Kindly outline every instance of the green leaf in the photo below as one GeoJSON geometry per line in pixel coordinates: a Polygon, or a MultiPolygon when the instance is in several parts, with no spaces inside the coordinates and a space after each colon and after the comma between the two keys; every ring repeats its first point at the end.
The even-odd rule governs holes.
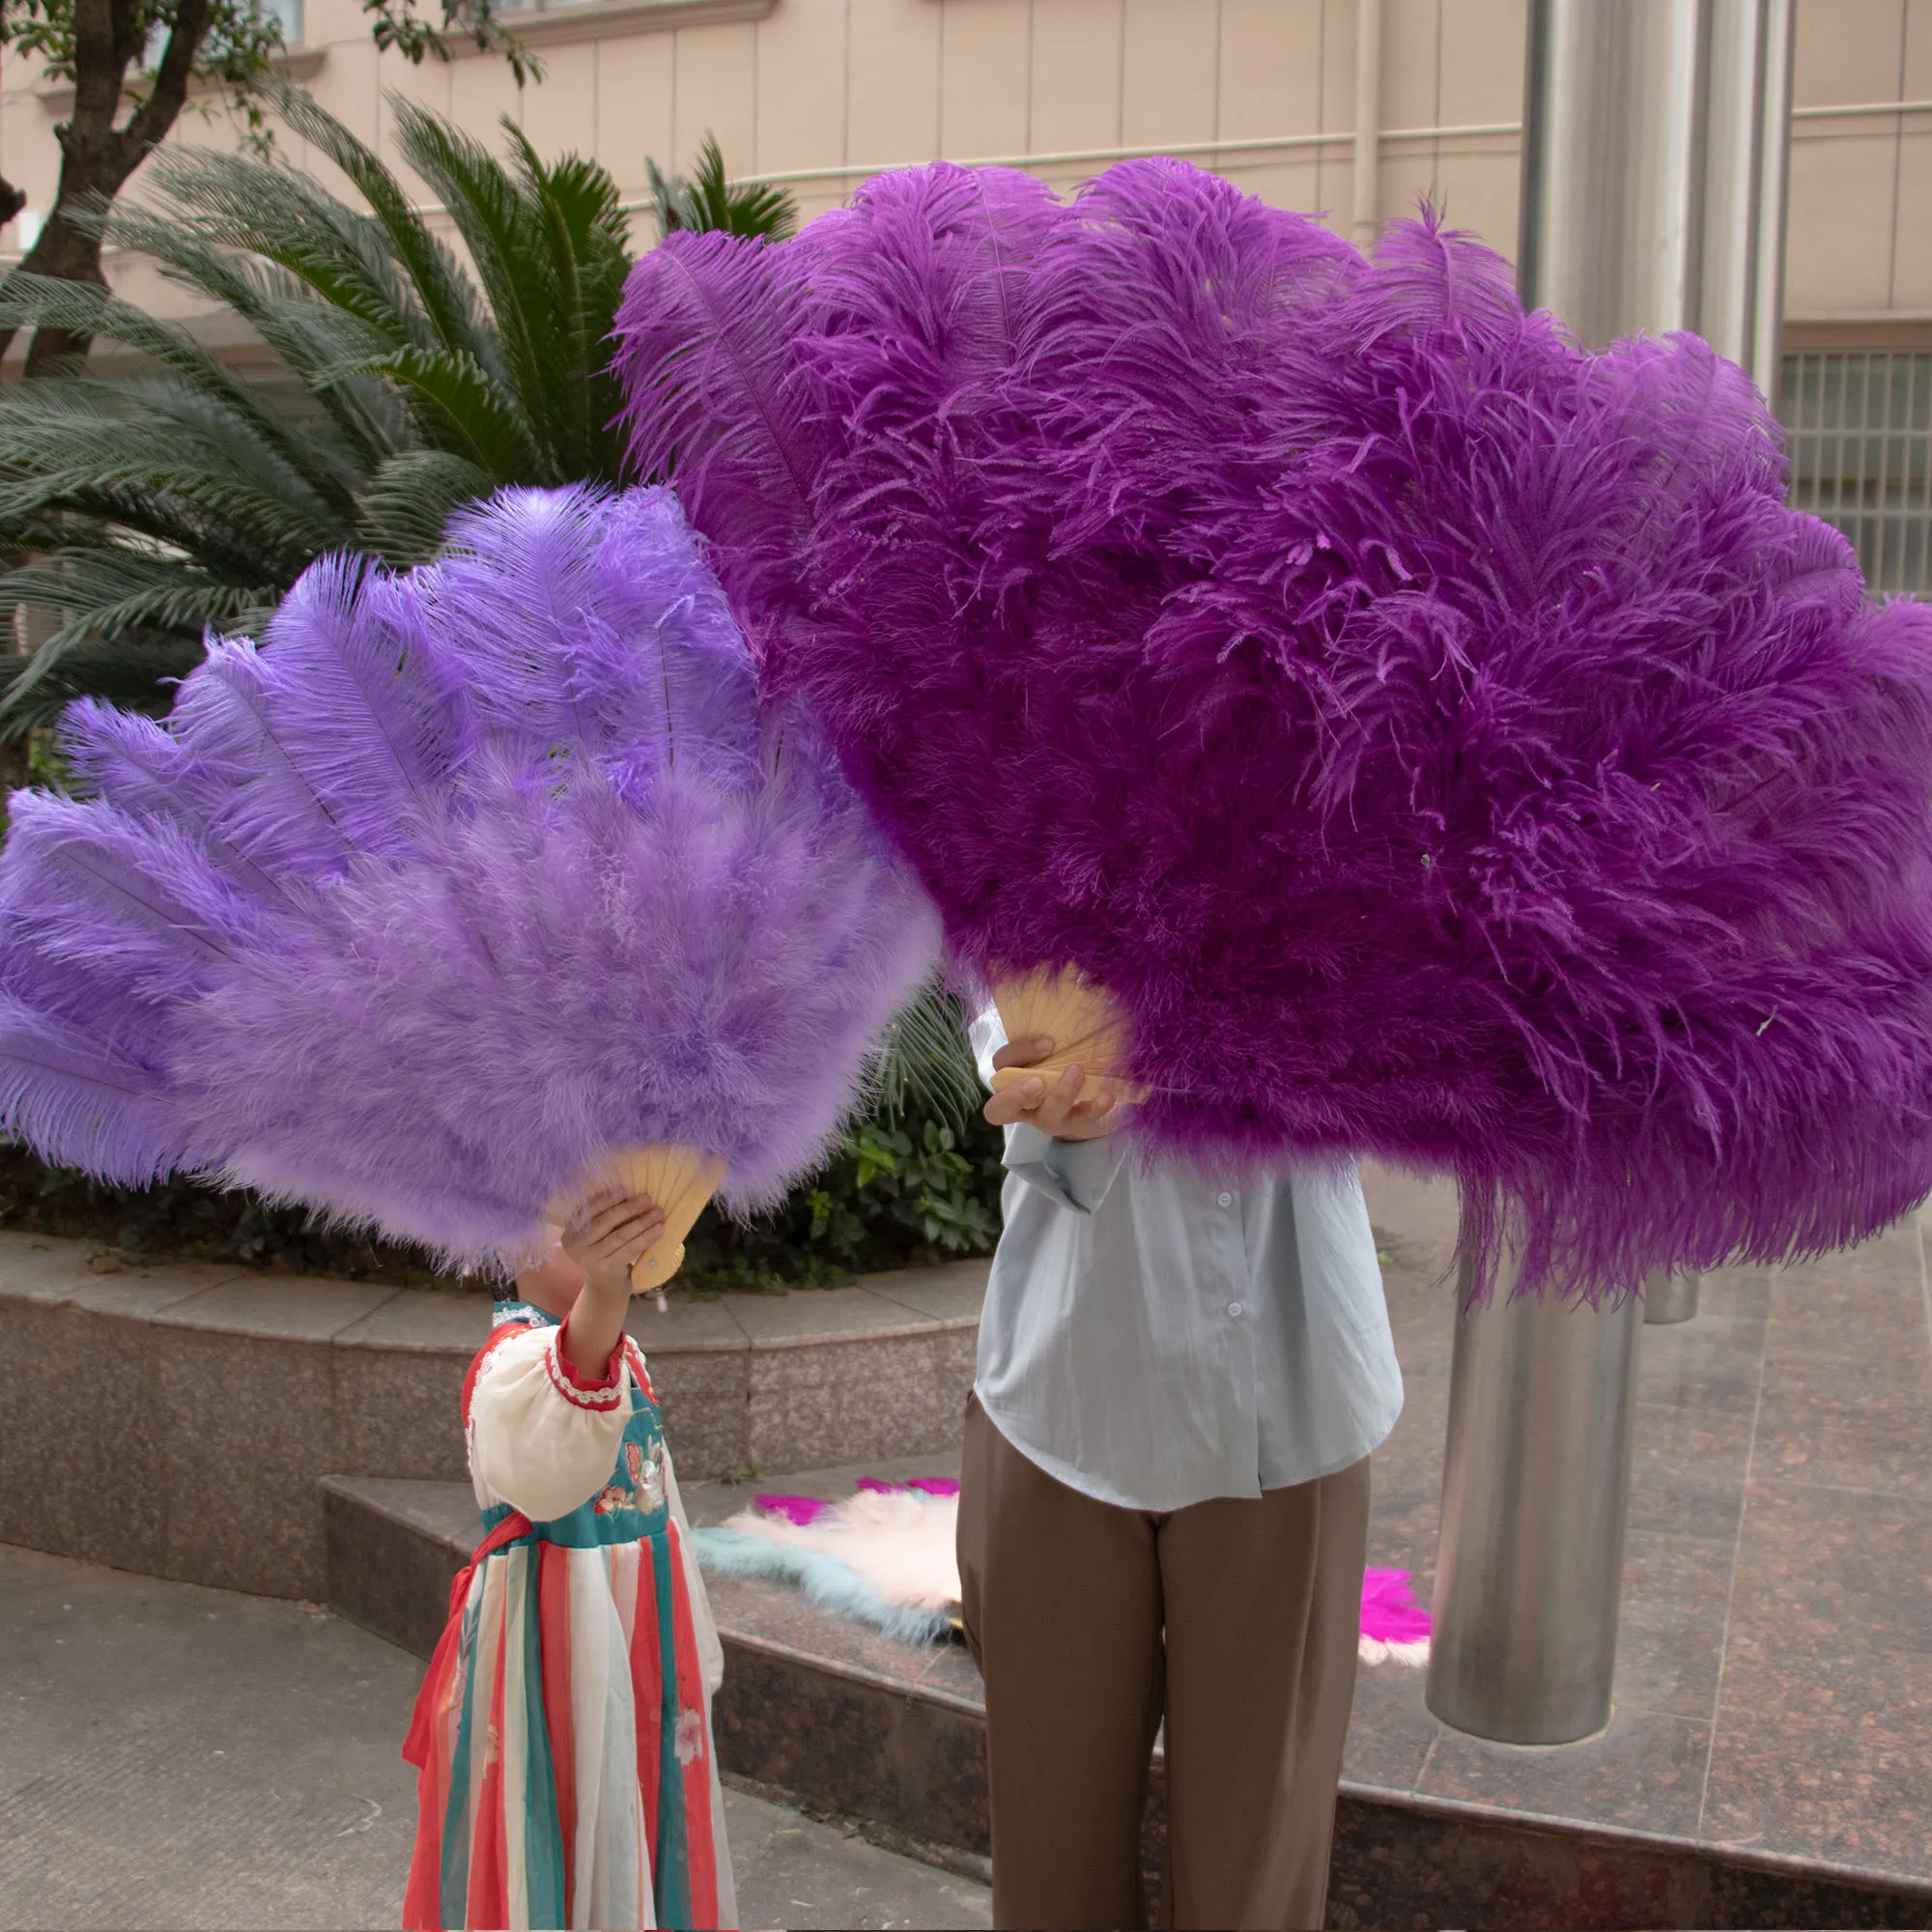
{"type": "Polygon", "coordinates": [[[543,455],[514,393],[472,357],[456,352],[409,348],[371,363],[369,368],[388,375],[415,398],[437,433],[435,440],[469,460],[498,483],[537,483],[545,481],[543,455]]]}
{"type": "MultiPolygon", "coordinates": [[[[412,166],[438,195],[462,237],[484,290],[501,352],[503,384],[534,425],[538,398],[555,402],[546,353],[554,349],[555,305],[560,295],[551,274],[544,215],[508,171],[475,140],[450,123],[406,100],[393,100],[398,142],[412,166]]],[[[547,469],[555,462],[554,440],[540,436],[539,463],[547,469]]],[[[535,483],[568,480],[561,474],[535,473],[525,479],[535,483]]]]}
{"type": "Polygon", "coordinates": [[[156,713],[166,710],[174,696],[173,683],[200,662],[201,646],[175,635],[140,634],[110,639],[86,634],[45,646],[5,687],[0,698],[0,739],[12,742],[53,724],[67,705],[80,696],[95,696],[127,708],[156,713]]]}
{"type": "Polygon", "coordinates": [[[494,485],[490,473],[465,459],[442,451],[413,450],[387,459],[367,481],[358,531],[361,542],[392,567],[406,567],[427,560],[440,549],[450,512],[460,504],[488,494],[494,485]]]}
{"type": "Polygon", "coordinates": [[[913,1111],[929,1116],[948,1128],[960,1129],[978,1118],[984,1094],[967,1038],[966,1016],[957,999],[936,979],[927,982],[886,1029],[873,1075],[882,1112],[892,1120],[913,1111]]]}
{"type": "MultiPolygon", "coordinates": [[[[444,349],[482,357],[487,346],[473,293],[457,265],[453,252],[431,231],[395,176],[371,150],[303,92],[291,88],[278,96],[278,111],[293,128],[323,151],[345,174],[364,197],[416,299],[444,349]]],[[[389,98],[392,108],[428,120],[432,118],[392,93],[389,98]]]]}
{"type": "Polygon", "coordinates": [[[707,132],[700,146],[696,166],[689,179],[667,174],[648,156],[646,163],[660,237],[674,230],[721,231],[754,239],[784,240],[796,231],[798,213],[796,203],[787,190],[776,185],[731,184],[726,179],[723,155],[715,136],[707,132]]]}
{"type": "MultiPolygon", "coordinates": [[[[121,382],[74,371],[0,387],[0,615],[32,610],[43,642],[0,696],[0,731],[24,729],[87,689],[151,706],[159,666],[183,668],[199,659],[203,630],[258,630],[301,571],[326,552],[358,546],[400,567],[436,554],[453,507],[502,486],[622,478],[617,395],[607,366],[611,329],[632,256],[619,194],[607,170],[576,155],[547,160],[513,128],[505,162],[439,117],[399,102],[396,121],[407,155],[451,209],[469,265],[414,212],[397,177],[368,146],[295,89],[272,89],[282,122],[342,169],[351,200],[291,168],[248,155],[168,146],[145,164],[139,200],[80,210],[80,225],[156,263],[164,275],[248,327],[274,359],[264,381],[230,366],[192,332],[93,286],[12,275],[0,288],[0,314],[11,327],[66,327],[134,351],[150,373],[121,382]]],[[[497,34],[484,0],[464,0],[443,17],[452,32],[497,34]]],[[[844,1246],[868,1239],[841,1193],[822,1238],[844,1246]]]]}

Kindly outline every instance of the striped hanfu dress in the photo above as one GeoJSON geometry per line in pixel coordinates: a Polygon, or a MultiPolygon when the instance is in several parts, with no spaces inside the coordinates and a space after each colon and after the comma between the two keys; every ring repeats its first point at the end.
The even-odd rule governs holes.
{"type": "Polygon", "coordinates": [[[463,1402],[470,1467],[487,1535],[452,1592],[451,1618],[426,1677],[404,1753],[419,1770],[419,1819],[404,1918],[405,1927],[729,1927],[736,1918],[708,1710],[723,1665],[642,1356],[627,1338],[596,1385],[576,1380],[560,1350],[560,1324],[528,1303],[504,1301],[466,1380],[463,1402]]]}

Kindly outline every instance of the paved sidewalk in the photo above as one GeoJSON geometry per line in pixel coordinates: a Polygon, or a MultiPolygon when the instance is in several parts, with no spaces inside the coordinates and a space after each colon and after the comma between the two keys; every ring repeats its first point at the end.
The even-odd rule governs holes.
{"type": "MultiPolygon", "coordinates": [[[[1351,1718],[1347,1775],[1367,1785],[1848,1867],[1922,1884],[1932,1873],[1932,1208],[1923,1208],[1859,1248],[1779,1270],[1729,1269],[1705,1279],[1695,1320],[1643,1329],[1613,1720],[1596,1739],[1550,1750],[1492,1745],[1447,1730],[1424,1709],[1420,1671],[1363,1670],[1351,1718]]],[[[1454,1290],[1441,1279],[1453,1257],[1457,1202],[1448,1185],[1373,1170],[1365,1175],[1406,1390],[1404,1417],[1376,1459],[1370,1561],[1413,1569],[1423,1603],[1432,1593],[1454,1321],[1454,1290]]]]}
{"type": "MultiPolygon", "coordinates": [[[[413,1777],[397,1753],[422,1666],[412,1657],[319,1608],[178,1584],[0,1545],[0,1932],[115,1929],[390,1927],[396,1924],[414,1824],[413,1777]]],[[[727,1793],[727,1810],[746,1927],[965,1927],[990,1922],[984,1889],[743,1793],[727,1793]]]]}

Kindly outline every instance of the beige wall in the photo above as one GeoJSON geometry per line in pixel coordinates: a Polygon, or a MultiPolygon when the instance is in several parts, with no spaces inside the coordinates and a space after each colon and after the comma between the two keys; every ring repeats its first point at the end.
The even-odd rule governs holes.
{"type": "MultiPolygon", "coordinates": [[[[1345,234],[1353,220],[1356,0],[627,0],[542,15],[532,32],[549,77],[520,94],[501,62],[472,56],[416,70],[374,52],[355,0],[308,0],[302,77],[320,99],[362,134],[387,146],[386,88],[398,88],[485,133],[507,112],[547,151],[589,150],[642,202],[645,155],[684,164],[706,130],[716,131],[734,174],[785,176],[808,213],[837,203],[870,167],[925,159],[1036,156],[1042,176],[1071,186],[1111,150],[1239,144],[1195,156],[1272,202],[1321,212],[1345,234]]],[[[1932,113],[1824,114],[1804,111],[1932,99],[1932,0],[1801,0],[1787,306],[1797,317],[1932,326],[1932,113]]],[[[1378,217],[1409,213],[1424,194],[1507,253],[1514,246],[1518,140],[1511,128],[1520,113],[1524,0],[1384,0],[1378,217]]],[[[44,209],[53,187],[55,108],[17,60],[0,71],[0,169],[44,209]]],[[[181,139],[227,139],[223,122],[187,119],[181,139]]],[[[130,263],[115,270],[142,298],[167,298],[130,263]]]]}
{"type": "Polygon", "coordinates": [[[1803,0],[1799,9],[1786,291],[1788,316],[1864,319],[1888,311],[1932,320],[1932,113],[1849,116],[1821,111],[1836,106],[1892,101],[1932,102],[1932,0],[1803,0]]]}

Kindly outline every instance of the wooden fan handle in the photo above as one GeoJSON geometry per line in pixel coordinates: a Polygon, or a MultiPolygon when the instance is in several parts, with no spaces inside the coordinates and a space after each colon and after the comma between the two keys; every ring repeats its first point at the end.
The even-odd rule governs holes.
{"type": "Polygon", "coordinates": [[[662,1238],[634,1263],[632,1273],[632,1289],[634,1293],[651,1292],[661,1288],[674,1276],[683,1264],[686,1251],[682,1240],[671,1241],[662,1238]]]}
{"type": "MultiPolygon", "coordinates": [[[[995,1070],[989,1079],[992,1092],[1001,1093],[1030,1077],[1041,1077],[1050,1087],[1068,1066],[1080,1063],[1079,1056],[1057,1054],[1032,1066],[1011,1066],[995,1070]]],[[[1119,1075],[1103,1070],[1084,1072],[1078,1098],[1081,1102],[1094,1094],[1104,1083],[1114,1086],[1119,1103],[1129,1104],[1145,1099],[1147,1088],[1123,1082],[1119,1075]]]]}

